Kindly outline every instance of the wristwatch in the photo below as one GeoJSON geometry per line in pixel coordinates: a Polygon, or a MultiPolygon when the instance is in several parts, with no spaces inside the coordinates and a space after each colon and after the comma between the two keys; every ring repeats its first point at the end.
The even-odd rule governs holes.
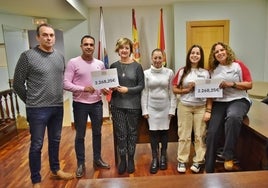
{"type": "Polygon", "coordinates": [[[232,88],[236,88],[237,85],[236,82],[233,82],[232,88]]]}

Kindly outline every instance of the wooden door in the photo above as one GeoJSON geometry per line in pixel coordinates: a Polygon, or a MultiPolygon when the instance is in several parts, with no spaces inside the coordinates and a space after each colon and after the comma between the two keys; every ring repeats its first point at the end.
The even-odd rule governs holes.
{"type": "Polygon", "coordinates": [[[216,20],[214,21],[191,21],[187,22],[187,46],[186,48],[188,52],[188,50],[193,44],[197,44],[201,46],[204,50],[205,57],[205,68],[208,68],[208,59],[211,47],[214,43],[219,42],[223,42],[227,44],[229,44],[229,20],[216,20]]]}

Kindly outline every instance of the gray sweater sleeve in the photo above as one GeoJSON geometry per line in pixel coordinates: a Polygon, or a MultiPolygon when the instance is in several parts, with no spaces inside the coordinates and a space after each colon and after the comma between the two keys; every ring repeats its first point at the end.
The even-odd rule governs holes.
{"type": "Polygon", "coordinates": [[[26,53],[22,53],[17,63],[14,74],[14,78],[13,87],[15,91],[21,100],[25,103],[26,103],[26,85],[25,85],[28,69],[28,60],[26,55],[24,54],[26,53]]]}

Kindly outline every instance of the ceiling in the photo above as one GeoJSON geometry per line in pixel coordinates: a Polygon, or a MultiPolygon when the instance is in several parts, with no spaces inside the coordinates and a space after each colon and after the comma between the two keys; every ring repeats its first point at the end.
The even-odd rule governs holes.
{"type": "MultiPolygon", "coordinates": [[[[15,14],[25,16],[38,17],[52,19],[64,19],[73,20],[86,19],[77,11],[65,0],[0,0],[0,12],[10,14],[15,14]]],[[[88,8],[97,7],[109,7],[132,6],[140,6],[161,5],[166,5],[174,3],[172,2],[184,1],[182,0],[81,0],[88,8]]]]}
{"type": "Polygon", "coordinates": [[[69,19],[73,20],[80,19],[84,19],[84,17],[77,11],[65,0],[0,0],[0,12],[10,14],[15,14],[25,16],[36,17],[60,19],[69,19]]]}
{"type": "Polygon", "coordinates": [[[89,7],[101,7],[99,6],[106,7],[113,7],[136,6],[144,6],[161,5],[166,5],[174,3],[172,2],[186,1],[184,0],[83,0],[84,3],[89,7]]]}

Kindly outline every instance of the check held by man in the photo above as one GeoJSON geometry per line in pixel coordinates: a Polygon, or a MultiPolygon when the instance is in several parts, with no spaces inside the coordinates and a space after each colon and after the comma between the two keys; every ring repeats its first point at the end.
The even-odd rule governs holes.
{"type": "Polygon", "coordinates": [[[109,69],[97,71],[91,72],[91,74],[93,82],[93,87],[96,89],[114,88],[119,86],[118,76],[117,73],[117,69],[113,68],[114,69],[109,69]]]}

